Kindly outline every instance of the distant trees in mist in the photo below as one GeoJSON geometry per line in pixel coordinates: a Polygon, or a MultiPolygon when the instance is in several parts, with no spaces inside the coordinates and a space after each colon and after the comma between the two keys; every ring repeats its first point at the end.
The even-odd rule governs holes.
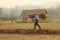
{"type": "MultiPolygon", "coordinates": [[[[0,8],[0,20],[10,20],[10,18],[13,19],[18,19],[19,18],[21,13],[21,9],[17,7],[13,8],[0,8]]],[[[56,6],[58,7],[54,7],[46,8],[48,13],[49,18],[60,18],[60,5],[56,6]]],[[[33,18],[33,15],[31,14],[28,15],[30,16],[28,17],[33,18]]]]}
{"type": "Polygon", "coordinates": [[[55,18],[53,19],[58,18],[60,18],[60,5],[56,6],[58,7],[53,7],[47,8],[47,10],[49,18],[55,18]]]}
{"type": "Polygon", "coordinates": [[[20,15],[20,10],[16,8],[6,9],[8,8],[3,9],[5,8],[0,8],[0,20],[7,20],[14,19],[18,19],[20,15]]]}

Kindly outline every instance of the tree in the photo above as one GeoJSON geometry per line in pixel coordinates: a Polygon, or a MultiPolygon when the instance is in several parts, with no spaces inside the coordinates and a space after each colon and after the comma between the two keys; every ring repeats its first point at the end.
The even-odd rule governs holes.
{"type": "Polygon", "coordinates": [[[11,9],[10,12],[9,17],[12,19],[17,19],[18,17],[17,13],[15,9],[11,9]]]}
{"type": "Polygon", "coordinates": [[[3,14],[2,16],[2,20],[9,20],[9,15],[7,14],[3,14]]]}
{"type": "Polygon", "coordinates": [[[2,10],[4,9],[0,8],[0,20],[2,17],[3,11],[2,10]]]}

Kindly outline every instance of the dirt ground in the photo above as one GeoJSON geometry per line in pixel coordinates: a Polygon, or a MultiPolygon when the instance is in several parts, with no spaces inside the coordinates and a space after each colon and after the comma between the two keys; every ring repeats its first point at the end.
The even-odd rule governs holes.
{"type": "Polygon", "coordinates": [[[0,34],[0,40],[60,40],[60,35],[53,35],[41,34],[0,34]]]}
{"type": "Polygon", "coordinates": [[[3,30],[4,31],[0,30],[0,40],[60,40],[60,34],[57,34],[60,32],[57,30],[42,30],[38,31],[40,30],[36,31],[38,30],[34,31],[30,31],[33,29],[28,29],[30,30],[26,29],[28,30],[23,29],[25,30],[21,29],[16,29],[18,30],[13,30],[15,31],[11,30],[7,31],[3,30]],[[19,32],[19,30],[20,30],[20,31],[19,32]],[[2,32],[1,33],[1,31],[2,31],[2,32]],[[16,33],[16,31],[17,31],[17,32],[16,33]]]}
{"type": "Polygon", "coordinates": [[[47,26],[47,23],[43,23],[41,24],[42,30],[38,31],[39,30],[33,31],[32,28],[33,27],[32,24],[27,25],[28,24],[24,23],[26,25],[21,24],[10,24],[12,25],[8,24],[0,25],[0,40],[60,40],[60,23],[56,23],[55,24],[53,23],[49,23],[47,26]],[[23,27],[24,29],[22,29],[23,27]],[[29,26],[31,27],[28,27],[29,26]],[[53,27],[53,28],[52,29],[52,27],[53,27]],[[18,28],[19,28],[19,29],[18,30],[18,28]],[[27,29],[25,29],[25,28],[26,28],[27,29]],[[29,28],[30,28],[30,29],[29,30],[29,28]]]}

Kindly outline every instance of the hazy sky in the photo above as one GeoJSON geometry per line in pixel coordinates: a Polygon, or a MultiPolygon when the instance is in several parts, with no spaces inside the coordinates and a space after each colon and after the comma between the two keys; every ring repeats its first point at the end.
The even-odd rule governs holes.
{"type": "Polygon", "coordinates": [[[23,7],[24,6],[29,5],[42,6],[47,5],[45,7],[49,6],[50,5],[57,5],[60,1],[60,0],[0,0],[0,7],[9,7],[7,8],[12,7],[14,7],[16,5],[23,7]]]}

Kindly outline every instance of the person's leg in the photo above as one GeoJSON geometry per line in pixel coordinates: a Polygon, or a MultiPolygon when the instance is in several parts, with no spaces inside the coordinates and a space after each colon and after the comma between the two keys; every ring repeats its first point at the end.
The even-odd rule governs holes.
{"type": "Polygon", "coordinates": [[[36,23],[34,23],[34,31],[36,28],[36,23]]]}
{"type": "Polygon", "coordinates": [[[41,27],[37,22],[37,25],[41,31],[41,27]]]}

